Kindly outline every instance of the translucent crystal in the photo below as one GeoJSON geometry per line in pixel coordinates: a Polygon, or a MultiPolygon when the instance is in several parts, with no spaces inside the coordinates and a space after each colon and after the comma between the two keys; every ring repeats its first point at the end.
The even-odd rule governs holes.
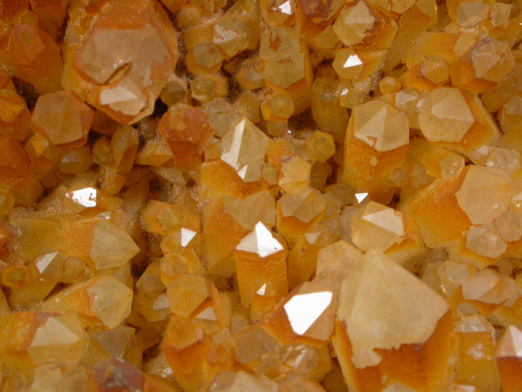
{"type": "Polygon", "coordinates": [[[520,359],[522,356],[522,331],[514,325],[509,325],[506,329],[496,348],[496,354],[497,364],[499,371],[503,390],[507,392],[514,392],[519,390],[522,386],[522,367],[520,359]]]}
{"type": "Polygon", "coordinates": [[[421,131],[429,141],[460,142],[475,120],[460,90],[456,88],[447,87],[443,87],[431,91],[423,103],[419,117],[421,131]]]}
{"type": "Polygon", "coordinates": [[[508,44],[505,42],[492,39],[484,40],[477,44],[471,55],[471,61],[477,78],[496,83],[500,82],[505,75],[510,71],[514,64],[512,54],[508,44]]]}
{"type": "Polygon", "coordinates": [[[509,293],[505,285],[499,276],[489,269],[483,269],[462,283],[462,295],[464,299],[479,301],[485,303],[498,305],[505,301],[509,298],[509,293]]]}
{"type": "Polygon", "coordinates": [[[488,13],[488,4],[484,2],[480,1],[471,1],[473,2],[460,3],[458,4],[455,21],[461,26],[466,27],[472,27],[476,25],[482,21],[486,17],[488,13]]]}
{"type": "Polygon", "coordinates": [[[443,83],[449,79],[449,70],[448,63],[442,58],[438,56],[431,56],[421,63],[421,72],[424,77],[434,84],[438,84],[443,83]]]}
{"type": "Polygon", "coordinates": [[[376,249],[385,250],[394,244],[399,242],[404,234],[404,225],[401,213],[383,205],[375,202],[370,202],[363,207],[351,218],[352,234],[352,239],[357,246],[362,249],[376,249]]]}
{"type": "Polygon", "coordinates": [[[130,313],[132,304],[133,292],[126,286],[113,277],[104,276],[99,279],[91,286],[87,290],[88,295],[92,298],[90,309],[96,316],[100,320],[108,327],[113,328],[120,324],[130,313]]]}
{"type": "Polygon", "coordinates": [[[493,224],[489,223],[484,225],[471,227],[466,233],[466,248],[482,256],[494,258],[501,256],[507,249],[507,244],[503,241],[499,232],[493,224]]]}
{"type": "Polygon", "coordinates": [[[239,288],[242,304],[247,307],[251,304],[255,293],[265,284],[267,290],[278,299],[287,293],[288,286],[287,279],[286,252],[283,246],[263,224],[259,221],[256,225],[253,231],[242,238],[236,248],[235,255],[235,259],[239,288]]]}
{"type": "Polygon", "coordinates": [[[496,353],[497,358],[522,358],[522,331],[515,326],[508,326],[504,334],[498,343],[496,353]]]}
{"type": "Polygon", "coordinates": [[[286,162],[282,163],[281,168],[281,176],[278,182],[279,186],[286,192],[290,194],[296,194],[309,186],[310,177],[312,166],[303,159],[297,156],[291,158],[286,162]]]}
{"type": "Polygon", "coordinates": [[[275,225],[275,202],[274,198],[269,191],[262,191],[249,196],[241,200],[230,198],[225,199],[224,209],[228,213],[247,230],[253,230],[255,226],[258,222],[262,222],[265,225],[271,227],[275,225]]]}
{"type": "Polygon", "coordinates": [[[365,3],[361,1],[356,4],[356,5],[343,9],[337,18],[333,26],[334,31],[341,40],[346,46],[362,43],[365,38],[370,32],[375,22],[375,18],[371,13],[369,9],[365,3]]]}
{"type": "Polygon", "coordinates": [[[502,213],[502,214],[495,218],[494,224],[497,229],[500,236],[503,240],[509,242],[518,241],[522,236],[522,215],[515,211],[508,209],[502,213]]]}
{"type": "Polygon", "coordinates": [[[438,295],[416,277],[377,251],[371,250],[366,253],[366,260],[358,266],[356,271],[348,276],[343,283],[337,315],[339,319],[346,323],[346,330],[352,346],[354,355],[352,361],[357,368],[361,368],[378,364],[382,359],[372,350],[376,348],[392,349],[398,348],[402,345],[415,343],[420,344],[426,341],[434,331],[436,323],[449,309],[448,304],[438,295]]]}
{"type": "Polygon", "coordinates": [[[81,323],[77,316],[72,313],[65,313],[60,315],[47,317],[43,323],[37,328],[28,349],[29,355],[32,361],[37,365],[48,363],[69,363],[78,361],[83,353],[84,348],[86,344],[86,336],[81,323]]]}
{"type": "Polygon", "coordinates": [[[405,145],[409,144],[409,131],[408,120],[406,116],[391,106],[381,101],[372,101],[356,107],[353,112],[353,117],[354,137],[364,142],[378,151],[390,151],[405,145]]]}
{"type": "Polygon", "coordinates": [[[285,89],[297,82],[305,78],[306,69],[305,66],[305,53],[301,36],[296,30],[287,27],[277,26],[273,26],[261,34],[260,52],[262,76],[265,80],[285,89]]]}
{"type": "Polygon", "coordinates": [[[513,190],[513,181],[508,177],[506,173],[498,169],[475,166],[470,166],[461,187],[455,194],[459,206],[466,214],[473,224],[479,224],[488,223],[508,209],[513,190]]]}
{"type": "Polygon", "coordinates": [[[306,188],[295,194],[284,194],[278,201],[278,205],[282,213],[283,217],[294,217],[302,222],[309,223],[321,213],[323,212],[325,208],[324,201],[317,190],[309,188],[306,188]]]}
{"type": "Polygon", "coordinates": [[[38,100],[32,118],[32,125],[34,129],[41,133],[55,145],[71,144],[80,145],[85,143],[94,115],[93,111],[71,91],[63,91],[63,92],[41,95],[38,100]]]}
{"type": "Polygon", "coordinates": [[[255,224],[255,229],[250,234],[243,238],[236,248],[238,250],[259,255],[259,257],[264,258],[277,253],[284,249],[280,243],[273,236],[263,223],[259,222],[255,224]]]}
{"type": "Polygon", "coordinates": [[[45,254],[38,257],[34,262],[36,267],[41,275],[59,280],[63,278],[64,272],[64,260],[62,256],[57,252],[53,252],[51,253],[45,254]]]}
{"type": "Polygon", "coordinates": [[[275,382],[265,377],[260,379],[243,371],[236,372],[238,373],[228,372],[223,372],[218,375],[208,390],[211,392],[239,392],[243,391],[260,392],[277,392],[279,389],[275,382]]]}
{"type": "Polygon", "coordinates": [[[205,279],[201,277],[190,275],[181,275],[174,279],[167,289],[168,297],[172,313],[180,317],[189,318],[203,303],[205,301],[210,298],[210,293],[205,279]]]}
{"type": "Polygon", "coordinates": [[[266,146],[268,142],[267,136],[246,118],[242,118],[233,124],[230,129],[224,136],[222,140],[222,146],[223,152],[220,158],[235,169],[241,177],[242,172],[244,180],[248,168],[252,167],[253,172],[249,172],[249,177],[245,179],[248,181],[256,181],[260,179],[261,175],[261,166],[264,159],[266,146]]]}
{"type": "Polygon", "coordinates": [[[470,277],[471,273],[470,267],[465,264],[448,260],[437,267],[437,272],[443,292],[448,296],[452,295],[459,286],[466,280],[470,277]]]}
{"type": "Polygon", "coordinates": [[[90,256],[97,269],[103,269],[117,267],[126,263],[140,251],[139,247],[135,244],[131,237],[123,230],[106,220],[102,220],[95,226],[90,256]]]}

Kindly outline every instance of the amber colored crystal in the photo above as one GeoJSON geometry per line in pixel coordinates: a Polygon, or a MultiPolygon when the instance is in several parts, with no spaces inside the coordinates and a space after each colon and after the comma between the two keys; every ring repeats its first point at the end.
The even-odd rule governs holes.
{"type": "Polygon", "coordinates": [[[172,152],[175,164],[180,170],[188,170],[198,166],[201,161],[201,154],[207,142],[212,134],[212,129],[204,115],[199,109],[190,107],[183,105],[171,107],[167,113],[163,116],[159,124],[159,129],[163,139],[172,152]]]}
{"type": "Polygon", "coordinates": [[[41,95],[38,100],[33,113],[32,124],[33,129],[39,132],[47,138],[52,144],[67,147],[74,147],[83,145],[86,141],[89,132],[93,117],[93,111],[84,103],[71,91],[65,91],[63,92],[41,95]]]}
{"type": "Polygon", "coordinates": [[[0,392],[226,392],[522,392],[522,45],[522,16],[518,2],[479,0],[0,0],[0,392]]]}

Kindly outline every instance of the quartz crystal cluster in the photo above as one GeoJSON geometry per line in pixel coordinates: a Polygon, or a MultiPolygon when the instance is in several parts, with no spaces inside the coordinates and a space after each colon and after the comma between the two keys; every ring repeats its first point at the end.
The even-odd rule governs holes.
{"type": "Polygon", "coordinates": [[[0,392],[522,392],[522,1],[505,0],[0,0],[0,392]]]}

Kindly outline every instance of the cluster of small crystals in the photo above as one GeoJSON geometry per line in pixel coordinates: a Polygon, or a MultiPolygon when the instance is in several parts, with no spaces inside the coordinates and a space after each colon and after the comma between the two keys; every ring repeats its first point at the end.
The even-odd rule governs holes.
{"type": "Polygon", "coordinates": [[[114,0],[0,0],[0,392],[495,392],[522,392],[522,3],[507,0],[114,0]]]}

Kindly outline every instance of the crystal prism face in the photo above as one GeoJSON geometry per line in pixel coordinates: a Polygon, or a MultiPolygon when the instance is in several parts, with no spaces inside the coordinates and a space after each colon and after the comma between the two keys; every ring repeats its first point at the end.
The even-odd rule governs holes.
{"type": "Polygon", "coordinates": [[[233,167],[238,173],[238,175],[248,182],[258,181],[261,177],[261,167],[264,160],[265,152],[268,141],[268,137],[247,118],[242,118],[233,124],[230,129],[224,136],[222,140],[222,149],[221,160],[233,167]]]}
{"type": "Polygon", "coordinates": [[[477,225],[489,223],[495,218],[499,216],[507,210],[512,196],[514,184],[506,173],[498,169],[475,166],[470,166],[467,172],[461,187],[455,194],[459,206],[466,214],[472,223],[477,225]]]}
{"type": "Polygon", "coordinates": [[[403,219],[401,213],[383,205],[375,202],[369,202],[356,213],[351,219],[352,235],[352,239],[358,247],[365,250],[374,249],[386,250],[394,244],[400,242],[401,238],[405,233],[403,219]]]}
{"type": "Polygon", "coordinates": [[[257,254],[260,258],[265,258],[285,250],[281,244],[272,234],[262,222],[258,222],[252,232],[243,238],[236,248],[236,250],[257,254]]]}
{"type": "Polygon", "coordinates": [[[333,330],[336,307],[336,302],[333,292],[327,290],[321,291],[323,287],[315,285],[310,282],[305,282],[284,305],[284,309],[293,331],[298,335],[320,340],[328,340],[333,330]]]}
{"type": "Polygon", "coordinates": [[[409,129],[407,117],[396,109],[389,105],[381,101],[372,101],[356,107],[353,112],[354,136],[378,151],[390,151],[409,144],[409,129]]]}
{"type": "Polygon", "coordinates": [[[439,141],[446,142],[457,143],[461,141],[466,133],[475,121],[470,109],[461,91],[457,88],[444,87],[432,90],[423,103],[419,117],[420,124],[420,128],[427,140],[435,142],[439,141]]]}
{"type": "Polygon", "coordinates": [[[91,299],[91,304],[90,309],[103,324],[109,328],[113,328],[118,325],[130,314],[133,296],[133,291],[113,277],[105,276],[99,279],[91,286],[86,290],[91,299]]]}
{"type": "Polygon", "coordinates": [[[32,118],[32,126],[50,141],[53,145],[67,145],[73,143],[81,145],[85,142],[93,119],[93,111],[71,91],[63,91],[63,92],[41,95],[38,100],[32,118]]]}
{"type": "Polygon", "coordinates": [[[358,368],[380,364],[381,358],[373,350],[377,348],[389,349],[398,348],[404,344],[422,344],[432,335],[438,320],[449,310],[447,302],[417,278],[378,251],[371,250],[366,253],[366,260],[358,266],[355,272],[347,276],[342,286],[337,314],[338,319],[345,322],[347,335],[353,348],[353,364],[358,368]]]}

